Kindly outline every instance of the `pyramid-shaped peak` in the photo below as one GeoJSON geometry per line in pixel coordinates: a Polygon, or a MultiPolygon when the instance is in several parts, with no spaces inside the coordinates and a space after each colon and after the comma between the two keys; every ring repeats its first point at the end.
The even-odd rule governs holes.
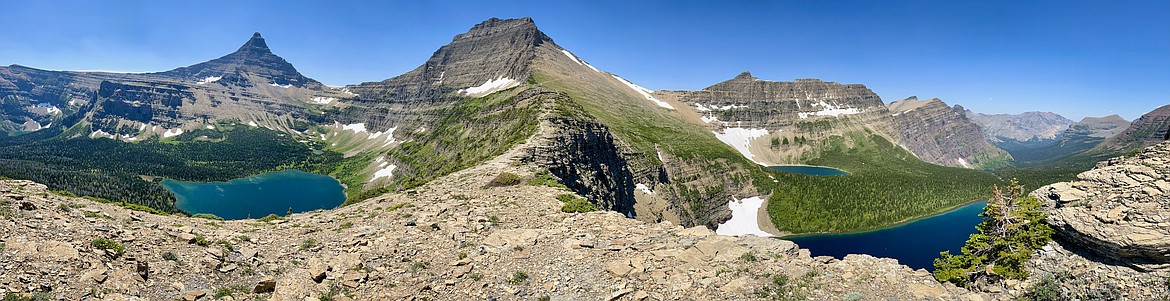
{"type": "Polygon", "coordinates": [[[744,71],[732,79],[756,79],[749,71],[744,71]]]}
{"type": "Polygon", "coordinates": [[[246,52],[267,53],[271,53],[264,39],[259,32],[255,32],[248,41],[237,50],[237,52],[246,52]]]}
{"type": "Polygon", "coordinates": [[[210,78],[218,78],[215,82],[222,83],[234,83],[240,85],[248,85],[245,81],[255,81],[249,85],[268,85],[307,87],[320,87],[320,83],[299,73],[294,66],[282,58],[272,53],[260,33],[256,32],[237,51],[213,60],[156,74],[195,82],[205,81],[210,78]],[[250,79],[246,77],[259,77],[250,79]]]}

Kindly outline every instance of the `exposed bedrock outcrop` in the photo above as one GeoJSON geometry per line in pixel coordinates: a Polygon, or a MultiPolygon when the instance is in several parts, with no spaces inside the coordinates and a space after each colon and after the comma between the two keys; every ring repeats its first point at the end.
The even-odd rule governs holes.
{"type": "Polygon", "coordinates": [[[1046,220],[1056,231],[1058,238],[1072,242],[1105,257],[1123,261],[1136,268],[1152,270],[1170,268],[1170,181],[1170,144],[1162,143],[1149,147],[1134,156],[1116,158],[1098,163],[1095,169],[1081,173],[1078,181],[1059,183],[1045,186],[1032,193],[1048,201],[1050,217],[1046,220]]]}
{"type": "Polygon", "coordinates": [[[629,168],[623,149],[604,125],[595,122],[559,117],[545,118],[544,126],[551,127],[551,136],[546,136],[534,147],[527,149],[525,159],[544,167],[561,179],[568,188],[587,198],[604,209],[622,212],[628,216],[633,214],[634,196],[634,175],[629,168]]]}

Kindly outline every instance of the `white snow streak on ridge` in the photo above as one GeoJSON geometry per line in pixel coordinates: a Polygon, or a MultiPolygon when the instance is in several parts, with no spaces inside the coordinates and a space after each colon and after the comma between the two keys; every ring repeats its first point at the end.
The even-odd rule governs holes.
{"type": "Polygon", "coordinates": [[[771,237],[772,235],[760,229],[758,222],[758,209],[763,205],[764,200],[759,197],[754,197],[738,200],[734,199],[727,204],[732,212],[732,218],[717,227],[716,233],[720,235],[733,236],[745,235],[750,234],[762,237],[771,237]]]}
{"type": "Polygon", "coordinates": [[[313,97],[310,102],[317,104],[322,104],[322,105],[331,103],[336,100],[336,98],[330,97],[313,97]]]}
{"type": "Polygon", "coordinates": [[[719,140],[733,147],[748,159],[758,163],[749,149],[750,141],[753,139],[765,136],[770,133],[765,129],[728,128],[724,128],[724,133],[712,132],[719,140]]]}
{"type": "Polygon", "coordinates": [[[357,123],[355,124],[343,125],[342,128],[344,130],[348,130],[360,133],[363,132],[367,132],[366,128],[364,124],[365,123],[357,123]]]}
{"type": "Polygon", "coordinates": [[[249,126],[254,127],[258,127],[258,124],[253,121],[249,121],[248,124],[249,126]]]}
{"type": "Polygon", "coordinates": [[[635,188],[642,191],[646,194],[649,195],[653,195],[654,193],[647,185],[639,183],[638,182],[635,186],[635,188]]]}
{"type": "Polygon", "coordinates": [[[392,164],[387,166],[383,162],[383,166],[380,170],[376,171],[372,179],[370,180],[381,178],[388,178],[392,177],[393,173],[393,172],[396,168],[396,165],[392,165],[392,164]]]}
{"type": "Polygon", "coordinates": [[[114,136],[99,129],[93,132],[88,136],[91,138],[109,138],[114,137],[114,136]]]}
{"type": "Polygon", "coordinates": [[[184,131],[180,128],[177,128],[173,129],[167,129],[163,134],[163,138],[166,138],[181,135],[184,131]]]}
{"type": "Polygon", "coordinates": [[[616,79],[632,89],[643,96],[647,99],[652,101],[659,106],[668,109],[674,110],[674,108],[669,104],[653,97],[650,93],[654,92],[653,91],[637,85],[622,78],[616,75],[611,75],[616,79]]]}
{"type": "Polygon", "coordinates": [[[292,86],[291,84],[281,85],[280,85],[276,83],[270,83],[271,86],[285,88],[291,88],[292,86]]]}
{"type": "Polygon", "coordinates": [[[581,60],[574,55],[570,52],[566,50],[562,49],[561,51],[572,60],[580,65],[583,65],[588,67],[597,72],[600,72],[600,70],[581,60]]]}
{"type": "Polygon", "coordinates": [[[460,94],[473,96],[476,97],[480,97],[488,95],[495,92],[511,88],[519,85],[520,83],[515,80],[501,76],[494,80],[489,80],[479,86],[457,90],[460,94]]]}
{"type": "Polygon", "coordinates": [[[718,118],[712,115],[713,116],[702,116],[700,117],[702,121],[703,121],[706,123],[718,122],[719,121],[718,118]]]}
{"type": "Polygon", "coordinates": [[[959,164],[965,168],[969,168],[971,167],[967,161],[962,158],[958,158],[957,161],[959,164]]]}
{"type": "Polygon", "coordinates": [[[219,81],[219,80],[223,78],[219,76],[211,76],[203,79],[197,82],[197,84],[202,85],[219,81]]]}
{"type": "Polygon", "coordinates": [[[813,112],[802,112],[798,113],[799,117],[802,119],[812,116],[837,116],[842,115],[857,114],[862,112],[856,108],[836,107],[826,103],[822,101],[819,102],[814,104],[814,106],[820,105],[823,109],[821,111],[813,112]]]}

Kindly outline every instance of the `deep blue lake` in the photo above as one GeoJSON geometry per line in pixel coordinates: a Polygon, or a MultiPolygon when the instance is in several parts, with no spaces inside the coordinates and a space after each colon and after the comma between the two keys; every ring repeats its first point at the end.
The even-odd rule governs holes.
{"type": "Polygon", "coordinates": [[[825,176],[848,175],[848,173],[842,170],[829,167],[794,165],[782,165],[778,166],[769,166],[768,168],[782,172],[802,174],[816,176],[825,176]]]}
{"type": "Polygon", "coordinates": [[[909,222],[905,224],[873,231],[847,234],[822,234],[782,238],[795,242],[802,248],[809,249],[812,256],[826,255],[841,258],[848,254],[867,254],[877,257],[896,258],[900,263],[915,269],[922,268],[933,272],[933,260],[943,251],[949,251],[953,254],[957,254],[970,235],[976,232],[975,227],[982,219],[979,215],[987,202],[976,202],[945,213],[909,222]]]}
{"type": "Polygon", "coordinates": [[[270,214],[285,215],[291,206],[293,212],[304,212],[313,210],[334,208],[343,203],[346,198],[340,182],[332,177],[292,170],[268,173],[224,182],[190,182],[167,180],[160,182],[164,187],[176,195],[178,208],[190,214],[209,213],[227,219],[259,218],[270,214]]]}

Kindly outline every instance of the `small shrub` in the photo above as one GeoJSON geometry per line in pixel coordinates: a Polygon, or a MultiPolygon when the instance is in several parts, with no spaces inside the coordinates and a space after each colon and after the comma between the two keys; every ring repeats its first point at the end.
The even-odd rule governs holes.
{"type": "Polygon", "coordinates": [[[563,202],[561,203],[566,203],[574,200],[578,198],[575,195],[571,194],[560,194],[556,196],[557,200],[563,202]]]}
{"type": "Polygon", "coordinates": [[[339,226],[340,227],[336,230],[339,231],[340,231],[351,228],[353,227],[353,223],[348,221],[339,226]]]}
{"type": "Polygon", "coordinates": [[[742,261],[749,262],[753,262],[757,261],[757,258],[753,252],[749,251],[742,254],[739,258],[742,261]]]}
{"type": "Polygon", "coordinates": [[[27,295],[12,293],[6,293],[4,296],[3,301],[50,301],[55,299],[50,293],[46,292],[40,292],[27,295]]]}
{"type": "Polygon", "coordinates": [[[527,184],[533,186],[544,186],[558,188],[567,189],[567,187],[559,182],[559,180],[556,176],[552,175],[550,171],[546,169],[541,169],[534,173],[534,178],[527,181],[527,184]]]}
{"type": "Polygon", "coordinates": [[[496,224],[500,222],[500,220],[498,216],[492,215],[488,217],[488,221],[491,223],[496,224]]]}
{"type": "Polygon", "coordinates": [[[300,250],[308,250],[316,247],[317,246],[317,242],[313,238],[309,238],[304,240],[300,246],[300,250]]]}
{"type": "Polygon", "coordinates": [[[91,245],[96,248],[106,250],[110,250],[114,251],[117,256],[119,256],[125,253],[125,248],[119,243],[115,241],[108,239],[102,238],[92,240],[91,245]]]}
{"type": "Polygon", "coordinates": [[[472,273],[467,276],[474,281],[478,281],[482,280],[483,276],[482,274],[478,273],[472,273]]]}
{"type": "Polygon", "coordinates": [[[205,213],[199,213],[192,216],[194,218],[200,218],[214,220],[223,221],[224,219],[220,217],[213,214],[205,213]]]}
{"type": "MultiPolygon", "coordinates": [[[[457,258],[460,260],[464,259],[468,257],[468,254],[465,252],[460,252],[459,254],[458,252],[457,258]]],[[[0,249],[2,249],[2,245],[0,245],[0,249]]]]}
{"type": "Polygon", "coordinates": [[[507,282],[511,284],[517,284],[521,283],[525,281],[529,278],[529,276],[526,272],[522,271],[515,271],[509,279],[507,279],[507,282]]]}
{"type": "Polygon", "coordinates": [[[489,187],[498,187],[513,186],[521,183],[521,177],[513,173],[505,172],[500,174],[491,180],[486,186],[489,187]]]}
{"type": "Polygon", "coordinates": [[[224,240],[218,240],[215,242],[218,246],[219,245],[225,249],[226,250],[230,251],[234,250],[234,246],[231,242],[224,240]]]}
{"type": "Polygon", "coordinates": [[[421,261],[415,261],[411,263],[410,270],[412,272],[416,272],[420,270],[426,269],[429,267],[428,263],[421,261]]]}
{"type": "Polygon", "coordinates": [[[212,242],[208,240],[201,234],[196,233],[195,236],[195,244],[199,245],[200,246],[210,246],[212,242]]]}
{"type": "Polygon", "coordinates": [[[414,207],[413,204],[409,203],[400,203],[392,206],[386,209],[386,212],[392,212],[399,209],[403,208],[414,207]]]}
{"type": "Polygon", "coordinates": [[[177,255],[174,253],[170,251],[166,251],[162,253],[162,258],[165,260],[171,261],[178,262],[180,261],[177,255]]]}
{"type": "Polygon", "coordinates": [[[82,215],[88,218],[102,218],[102,217],[99,213],[95,212],[85,211],[82,215]]]}
{"type": "Polygon", "coordinates": [[[557,199],[564,203],[561,209],[562,212],[569,213],[579,213],[596,211],[598,209],[593,204],[584,199],[575,196],[571,194],[562,194],[557,196],[557,199]]]}
{"type": "Polygon", "coordinates": [[[282,217],[274,214],[270,214],[268,215],[263,217],[259,219],[258,220],[258,221],[263,222],[271,222],[276,220],[280,220],[285,219],[282,217]]]}

